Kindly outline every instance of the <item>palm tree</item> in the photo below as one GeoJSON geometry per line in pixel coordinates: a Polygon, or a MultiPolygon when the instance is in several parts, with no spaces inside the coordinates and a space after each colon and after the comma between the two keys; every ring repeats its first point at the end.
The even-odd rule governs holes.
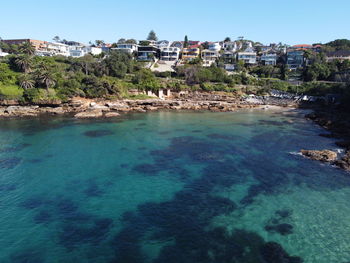
{"type": "Polygon", "coordinates": [[[55,80],[53,75],[52,72],[48,71],[49,70],[45,70],[41,72],[38,78],[40,83],[46,86],[46,89],[48,89],[53,86],[55,85],[55,80]]]}
{"type": "Polygon", "coordinates": [[[28,55],[22,54],[24,55],[19,55],[15,60],[16,65],[25,73],[27,73],[31,71],[32,61],[31,57],[28,55]]]}
{"type": "Polygon", "coordinates": [[[30,42],[26,42],[21,45],[20,44],[19,51],[20,53],[30,55],[34,55],[35,53],[35,48],[30,42]]]}
{"type": "Polygon", "coordinates": [[[25,74],[20,75],[19,79],[19,83],[20,87],[26,90],[27,89],[33,88],[35,84],[34,79],[33,81],[32,76],[29,76],[31,75],[25,73],[25,74]]]}

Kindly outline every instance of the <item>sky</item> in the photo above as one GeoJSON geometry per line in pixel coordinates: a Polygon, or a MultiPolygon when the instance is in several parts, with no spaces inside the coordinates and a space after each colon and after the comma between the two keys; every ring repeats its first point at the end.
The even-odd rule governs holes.
{"type": "Polygon", "coordinates": [[[57,1],[37,0],[0,0],[0,37],[4,39],[29,38],[50,41],[57,35],[62,39],[73,40],[85,43],[99,39],[103,40],[107,43],[112,43],[121,38],[133,38],[141,40],[146,38],[150,30],[154,30],[159,39],[176,40],[183,40],[186,34],[191,40],[210,41],[222,41],[226,36],[234,40],[241,36],[247,39],[260,42],[265,44],[282,42],[290,45],[299,44],[325,43],[336,39],[345,38],[350,39],[350,0],[284,0],[210,0],[111,0],[61,0],[57,1]]]}

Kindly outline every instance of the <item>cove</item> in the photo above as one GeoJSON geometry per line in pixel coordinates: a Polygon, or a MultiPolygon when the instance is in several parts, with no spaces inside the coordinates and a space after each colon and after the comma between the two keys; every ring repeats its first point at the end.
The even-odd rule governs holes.
{"type": "Polygon", "coordinates": [[[77,120],[68,118],[19,120],[0,120],[0,262],[8,263],[17,262],[37,263],[64,262],[124,263],[213,262],[271,263],[290,262],[346,263],[350,258],[350,209],[348,202],[350,195],[350,176],[344,171],[306,159],[295,153],[302,149],[337,149],[333,139],[319,136],[324,130],[303,117],[303,112],[287,110],[243,110],[235,112],[218,113],[210,112],[160,112],[127,114],[117,120],[77,120]]]}

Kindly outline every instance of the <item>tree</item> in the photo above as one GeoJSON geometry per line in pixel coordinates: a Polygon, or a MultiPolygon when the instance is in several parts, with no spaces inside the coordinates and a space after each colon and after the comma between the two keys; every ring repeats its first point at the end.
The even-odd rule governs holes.
{"type": "Polygon", "coordinates": [[[202,45],[201,45],[203,49],[209,49],[209,42],[205,41],[207,42],[202,43],[202,45]]]}
{"type": "Polygon", "coordinates": [[[224,40],[224,42],[231,42],[231,38],[230,37],[226,37],[224,40]]]}
{"type": "Polygon", "coordinates": [[[48,89],[56,84],[55,79],[51,71],[47,70],[41,71],[38,77],[39,83],[40,83],[46,87],[46,89],[48,89]]]}
{"type": "Polygon", "coordinates": [[[95,41],[96,46],[100,47],[98,46],[102,46],[106,43],[102,40],[95,40],[95,41]]]}
{"type": "Polygon", "coordinates": [[[126,43],[126,39],[122,38],[120,38],[117,42],[117,44],[122,44],[126,43]]]}
{"type": "Polygon", "coordinates": [[[188,42],[188,36],[186,35],[185,34],[184,43],[183,47],[186,48],[188,47],[189,43],[188,44],[189,40],[188,42]]]}
{"type": "Polygon", "coordinates": [[[131,73],[133,70],[133,66],[134,66],[133,62],[132,57],[131,55],[126,53],[127,52],[115,51],[111,51],[109,55],[103,62],[105,66],[107,71],[107,75],[119,78],[121,78],[125,77],[126,73],[131,73]]]}
{"type": "Polygon", "coordinates": [[[137,40],[133,39],[129,39],[125,41],[125,43],[130,44],[137,44],[137,40]]]}
{"type": "Polygon", "coordinates": [[[153,31],[155,30],[151,30],[148,35],[147,40],[153,41],[157,41],[158,39],[155,32],[153,31]]]}
{"type": "Polygon", "coordinates": [[[19,83],[20,87],[26,90],[27,89],[33,88],[35,84],[35,83],[31,75],[25,73],[25,74],[20,75],[19,78],[19,83]]]}
{"type": "Polygon", "coordinates": [[[138,89],[143,90],[152,90],[153,92],[159,90],[161,87],[161,85],[157,79],[152,71],[148,69],[142,69],[136,73],[132,80],[133,83],[137,85],[138,89]]]}
{"type": "Polygon", "coordinates": [[[55,36],[53,39],[53,41],[58,42],[60,42],[60,37],[59,36],[55,36]]]}
{"type": "Polygon", "coordinates": [[[19,47],[19,52],[23,54],[31,55],[31,56],[35,54],[35,49],[33,45],[29,42],[26,42],[22,44],[19,47]]]}
{"type": "Polygon", "coordinates": [[[32,62],[32,58],[29,55],[23,54],[21,55],[20,55],[15,59],[15,63],[20,70],[21,70],[25,73],[27,73],[31,71],[32,62]]]}

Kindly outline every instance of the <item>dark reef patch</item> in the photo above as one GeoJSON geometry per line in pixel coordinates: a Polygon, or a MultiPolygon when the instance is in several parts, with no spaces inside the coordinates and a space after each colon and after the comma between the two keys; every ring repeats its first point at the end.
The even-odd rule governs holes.
{"type": "Polygon", "coordinates": [[[121,163],[120,168],[128,168],[129,166],[129,164],[122,164],[121,163]]]}
{"type": "Polygon", "coordinates": [[[92,222],[93,223],[81,225],[75,224],[70,224],[68,223],[63,225],[62,231],[59,235],[59,241],[61,245],[70,250],[74,249],[82,244],[90,244],[95,246],[97,245],[106,238],[109,231],[113,224],[113,220],[108,218],[101,219],[97,219],[92,222]]]}
{"type": "Polygon", "coordinates": [[[34,249],[25,249],[27,250],[22,250],[10,256],[11,263],[43,263],[45,262],[43,254],[42,254],[34,249]]]}
{"type": "Polygon", "coordinates": [[[44,211],[41,211],[37,214],[34,216],[34,222],[37,224],[41,224],[50,223],[52,220],[52,216],[48,211],[42,210],[44,211]]]}
{"type": "Polygon", "coordinates": [[[88,197],[94,197],[101,196],[104,192],[98,185],[97,183],[93,181],[89,181],[88,184],[88,185],[84,192],[88,197]]]}
{"type": "Polygon", "coordinates": [[[47,200],[40,196],[34,196],[27,199],[20,204],[20,206],[24,208],[29,209],[29,210],[38,208],[46,204],[48,204],[48,200],[47,200]]]}
{"type": "Polygon", "coordinates": [[[0,192],[8,192],[13,191],[17,189],[17,185],[15,184],[1,184],[0,187],[0,192]]]}
{"type": "Polygon", "coordinates": [[[17,157],[9,157],[11,158],[6,158],[0,159],[0,169],[12,169],[16,167],[20,163],[22,159],[17,157]]]}
{"type": "Polygon", "coordinates": [[[94,138],[98,137],[109,136],[114,134],[115,133],[109,130],[90,130],[92,131],[87,131],[82,134],[85,135],[85,136],[94,138]]]}
{"type": "Polygon", "coordinates": [[[265,261],[269,263],[301,263],[304,261],[299,257],[293,256],[289,256],[286,251],[282,248],[282,246],[277,243],[273,242],[269,242],[262,246],[261,251],[262,256],[265,261]]]}
{"type": "Polygon", "coordinates": [[[6,153],[17,152],[23,150],[23,149],[28,147],[32,145],[27,143],[23,143],[21,144],[20,144],[13,146],[0,149],[0,153],[6,153]]]}

